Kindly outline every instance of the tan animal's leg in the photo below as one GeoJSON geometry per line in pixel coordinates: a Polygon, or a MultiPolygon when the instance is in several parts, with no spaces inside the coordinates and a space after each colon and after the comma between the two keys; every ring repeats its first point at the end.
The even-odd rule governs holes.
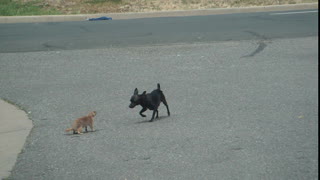
{"type": "Polygon", "coordinates": [[[82,127],[79,127],[77,130],[78,134],[83,134],[82,131],[82,127]]]}
{"type": "Polygon", "coordinates": [[[93,124],[91,124],[90,126],[92,133],[94,131],[93,124]]]}

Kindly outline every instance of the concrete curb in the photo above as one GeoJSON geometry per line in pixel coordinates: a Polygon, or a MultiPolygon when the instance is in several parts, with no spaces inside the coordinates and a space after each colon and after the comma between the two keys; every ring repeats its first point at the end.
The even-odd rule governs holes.
{"type": "Polygon", "coordinates": [[[0,150],[0,179],[7,178],[10,174],[11,170],[15,164],[18,155],[21,151],[25,143],[26,139],[29,134],[32,127],[32,121],[28,117],[26,113],[15,106],[8,103],[0,99],[0,124],[1,122],[0,130],[0,145],[1,143],[0,150]]]}
{"type": "Polygon", "coordinates": [[[167,17],[190,16],[198,16],[205,15],[224,14],[241,13],[258,12],[283,11],[297,10],[314,9],[318,9],[318,3],[301,3],[303,4],[283,5],[278,5],[255,7],[231,8],[206,9],[202,10],[170,11],[150,12],[136,13],[114,13],[92,14],[68,15],[56,15],[34,16],[0,16],[0,23],[24,23],[47,22],[54,22],[75,21],[84,21],[90,18],[104,16],[111,17],[115,20],[122,19],[133,19],[142,18],[163,17],[167,17]]]}

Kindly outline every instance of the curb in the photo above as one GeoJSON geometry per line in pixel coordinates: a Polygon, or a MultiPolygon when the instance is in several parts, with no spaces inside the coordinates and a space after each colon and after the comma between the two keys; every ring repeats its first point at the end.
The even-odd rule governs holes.
{"type": "Polygon", "coordinates": [[[0,135],[1,133],[0,140],[1,145],[0,148],[0,179],[4,179],[8,177],[17,160],[17,156],[22,152],[25,142],[33,126],[31,121],[28,116],[25,112],[14,105],[10,104],[10,103],[0,99],[0,124],[1,122],[0,131],[0,135]]]}
{"type": "Polygon", "coordinates": [[[0,16],[0,23],[25,23],[48,22],[55,22],[76,21],[85,21],[90,18],[95,17],[105,16],[110,17],[115,20],[126,19],[150,18],[157,17],[168,17],[191,16],[199,16],[206,15],[223,14],[242,13],[259,12],[282,11],[298,10],[313,9],[318,9],[318,3],[301,3],[303,4],[283,5],[277,5],[254,7],[230,8],[205,9],[203,10],[192,10],[170,11],[150,12],[128,13],[111,13],[91,14],[69,15],[55,15],[33,16],[0,16]]]}

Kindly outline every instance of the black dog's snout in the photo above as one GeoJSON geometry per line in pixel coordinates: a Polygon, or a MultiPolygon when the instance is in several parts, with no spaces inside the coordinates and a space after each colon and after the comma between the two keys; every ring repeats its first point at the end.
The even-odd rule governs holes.
{"type": "Polygon", "coordinates": [[[129,107],[130,108],[134,108],[136,106],[134,104],[130,104],[129,107]]]}

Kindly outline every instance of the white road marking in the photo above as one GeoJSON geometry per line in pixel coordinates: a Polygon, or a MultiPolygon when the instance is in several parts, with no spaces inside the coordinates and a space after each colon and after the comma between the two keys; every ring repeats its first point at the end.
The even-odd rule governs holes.
{"type": "Polygon", "coordinates": [[[317,13],[318,11],[319,10],[316,10],[312,11],[302,11],[292,12],[278,13],[270,13],[270,15],[282,15],[295,14],[310,13],[317,13]]]}

